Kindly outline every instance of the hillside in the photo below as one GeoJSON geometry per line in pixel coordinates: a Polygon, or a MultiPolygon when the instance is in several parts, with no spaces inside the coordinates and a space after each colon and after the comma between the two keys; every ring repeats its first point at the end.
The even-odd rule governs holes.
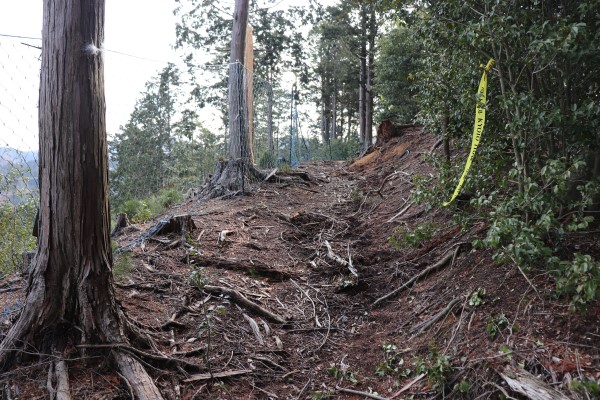
{"type": "MultiPolygon", "coordinates": [[[[409,128],[364,158],[353,162],[314,162],[303,165],[274,183],[257,183],[247,196],[198,202],[194,198],[168,212],[172,215],[191,215],[195,228],[186,234],[158,234],[145,241],[138,240],[155,222],[127,227],[115,240],[119,247],[133,249],[116,260],[117,295],[126,312],[154,340],[161,357],[155,357],[148,370],[171,399],[362,399],[369,392],[372,398],[477,398],[520,397],[506,382],[522,382],[549,390],[545,398],[588,398],[570,382],[600,380],[600,304],[594,303],[585,314],[570,312],[566,304],[552,295],[553,282],[545,271],[533,272],[526,277],[516,266],[495,264],[488,250],[474,249],[471,242],[484,236],[488,225],[484,216],[465,226],[458,225],[450,209],[432,210],[411,201],[414,177],[432,173],[426,159],[436,139],[418,128],[409,128]],[[395,233],[402,246],[391,246],[387,241],[399,226],[403,233],[395,233]]],[[[75,398],[129,398],[128,386],[101,360],[92,359],[78,369],[74,360],[70,376],[75,398]]],[[[21,399],[46,398],[43,363],[5,375],[21,399]]],[[[2,333],[7,331],[22,301],[27,279],[7,276],[1,286],[0,305],[3,309],[2,333]]],[[[598,230],[573,245],[582,251],[596,255],[600,250],[598,230]]]]}

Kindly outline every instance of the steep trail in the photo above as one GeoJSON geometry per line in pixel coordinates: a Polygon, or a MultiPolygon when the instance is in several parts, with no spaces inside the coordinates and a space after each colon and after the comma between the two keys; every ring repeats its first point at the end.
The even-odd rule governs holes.
{"type": "MultiPolygon", "coordinates": [[[[465,228],[456,223],[450,209],[432,210],[411,201],[417,176],[427,177],[434,173],[428,161],[435,137],[411,127],[359,161],[351,162],[311,162],[297,168],[310,176],[310,181],[296,178],[254,185],[246,196],[200,202],[191,199],[168,214],[190,214],[197,228],[185,235],[163,234],[134,247],[129,257],[132,269],[117,285],[117,295],[128,314],[150,333],[161,353],[201,367],[198,371],[175,374],[157,363],[153,375],[168,399],[360,399],[366,397],[335,388],[377,393],[381,398],[441,398],[444,391],[447,398],[492,398],[509,389],[500,375],[509,366],[522,367],[558,389],[562,383],[580,376],[600,378],[599,305],[595,305],[586,316],[573,314],[551,296],[552,283],[545,273],[526,278],[514,266],[494,264],[488,251],[472,249],[471,241],[484,235],[487,225],[485,215],[473,219],[465,228]],[[387,241],[399,226],[406,232],[422,232],[422,237],[411,246],[393,247],[387,241]],[[282,317],[286,323],[273,322],[282,317]]],[[[111,398],[128,396],[119,378],[108,375],[91,385],[74,369],[72,381],[83,399],[101,393],[111,398]]],[[[116,240],[121,247],[133,242],[155,222],[129,227],[116,240]]],[[[31,376],[31,391],[38,382],[31,376]]]]}

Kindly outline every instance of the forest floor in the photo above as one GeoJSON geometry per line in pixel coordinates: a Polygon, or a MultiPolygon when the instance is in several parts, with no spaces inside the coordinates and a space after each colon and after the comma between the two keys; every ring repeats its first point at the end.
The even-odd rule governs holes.
{"type": "MultiPolygon", "coordinates": [[[[132,251],[116,260],[116,293],[126,314],[152,335],[162,355],[186,362],[146,361],[146,367],[168,399],[364,399],[367,392],[374,398],[459,398],[472,399],[523,398],[506,383],[512,380],[549,392],[540,398],[593,398],[571,382],[600,380],[600,304],[594,303],[585,314],[570,311],[565,302],[552,296],[553,281],[546,271],[535,271],[526,277],[515,265],[494,263],[490,251],[472,249],[472,241],[484,237],[488,223],[485,215],[473,215],[468,226],[459,226],[451,208],[430,210],[411,201],[415,175],[428,176],[433,171],[427,160],[435,138],[414,127],[356,162],[310,162],[293,171],[306,173],[309,181],[295,175],[277,183],[256,183],[245,196],[201,202],[193,199],[169,211],[170,215],[191,215],[196,228],[184,235],[157,235],[143,242],[135,241],[157,221],[130,226],[114,239],[121,248],[133,244],[132,251]],[[414,246],[394,248],[387,241],[398,227],[413,233],[414,246]]],[[[130,399],[127,385],[103,359],[69,360],[72,393],[76,399],[130,399]]],[[[39,362],[4,375],[1,379],[12,388],[13,399],[47,398],[45,365],[39,362]]],[[[5,332],[14,320],[24,296],[25,278],[13,275],[0,282],[1,331],[5,332]]],[[[574,246],[600,259],[600,235],[583,236],[574,246]]],[[[462,204],[463,211],[470,213],[468,204],[462,204]]]]}

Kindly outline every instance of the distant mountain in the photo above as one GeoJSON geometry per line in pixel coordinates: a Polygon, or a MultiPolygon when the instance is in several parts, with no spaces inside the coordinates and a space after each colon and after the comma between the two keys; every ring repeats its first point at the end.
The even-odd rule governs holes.
{"type": "Polygon", "coordinates": [[[8,147],[0,147],[0,166],[4,163],[17,164],[25,164],[31,166],[29,167],[37,166],[38,154],[37,150],[32,150],[24,151],[8,147]]]}
{"type": "Polygon", "coordinates": [[[8,147],[0,147],[0,205],[4,202],[9,201],[14,204],[19,204],[25,199],[29,198],[28,193],[35,193],[38,189],[38,151],[23,151],[8,147]]]}

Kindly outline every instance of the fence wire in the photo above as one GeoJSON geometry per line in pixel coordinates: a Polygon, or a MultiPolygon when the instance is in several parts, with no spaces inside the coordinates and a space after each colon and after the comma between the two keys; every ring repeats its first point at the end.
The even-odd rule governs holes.
{"type": "Polygon", "coordinates": [[[36,216],[38,200],[38,97],[40,62],[39,42],[17,38],[0,37],[0,253],[0,273],[16,268],[22,264],[22,254],[35,248],[35,239],[32,235],[33,224],[36,216]]]}

